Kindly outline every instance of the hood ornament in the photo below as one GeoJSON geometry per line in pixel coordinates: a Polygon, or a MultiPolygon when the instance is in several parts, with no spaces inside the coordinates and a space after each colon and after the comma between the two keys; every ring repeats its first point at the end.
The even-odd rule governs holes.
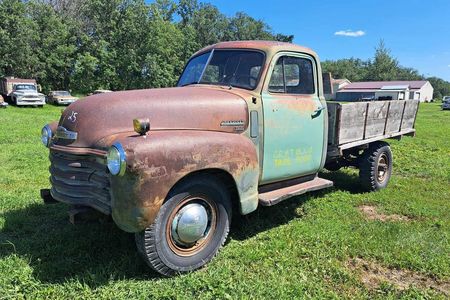
{"type": "Polygon", "coordinates": [[[72,111],[71,115],[68,117],[68,120],[72,122],[72,123],[76,122],[77,118],[78,112],[72,111]]]}

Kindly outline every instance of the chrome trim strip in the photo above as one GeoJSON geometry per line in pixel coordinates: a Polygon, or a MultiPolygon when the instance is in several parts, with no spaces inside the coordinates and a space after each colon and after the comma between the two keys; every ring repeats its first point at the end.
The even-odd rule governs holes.
{"type": "Polygon", "coordinates": [[[76,132],[70,131],[65,128],[59,125],[56,131],[55,136],[57,139],[76,140],[77,138],[78,133],[76,132]]]}

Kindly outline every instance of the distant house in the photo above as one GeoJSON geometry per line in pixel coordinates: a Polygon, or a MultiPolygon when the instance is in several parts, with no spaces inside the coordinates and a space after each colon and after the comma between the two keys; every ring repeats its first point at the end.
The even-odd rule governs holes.
{"type": "Polygon", "coordinates": [[[431,102],[433,98],[433,94],[434,90],[429,81],[381,81],[377,82],[357,82],[351,83],[338,90],[336,94],[336,101],[354,101],[377,100],[404,100],[413,99],[420,100],[420,102],[431,102]]]}
{"type": "Polygon", "coordinates": [[[324,95],[326,100],[332,100],[336,99],[336,92],[341,89],[345,87],[347,85],[351,83],[348,79],[336,79],[332,78],[331,73],[324,73],[323,75],[324,87],[324,95]]]}

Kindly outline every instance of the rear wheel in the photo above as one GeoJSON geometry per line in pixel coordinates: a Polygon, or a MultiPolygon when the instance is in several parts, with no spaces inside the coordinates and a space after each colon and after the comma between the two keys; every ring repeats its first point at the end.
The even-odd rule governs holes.
{"type": "Polygon", "coordinates": [[[162,206],[153,224],[135,236],[136,243],[138,250],[148,265],[157,272],[167,276],[192,271],[202,267],[212,259],[226,240],[231,220],[231,204],[228,190],[219,182],[210,176],[197,176],[182,183],[169,195],[166,201],[162,206]]]}
{"type": "Polygon", "coordinates": [[[364,151],[359,161],[359,168],[360,170],[359,175],[362,186],[369,191],[376,191],[384,188],[388,185],[392,172],[392,165],[393,159],[391,150],[389,144],[385,142],[377,142],[370,145],[369,148],[364,151]]]}

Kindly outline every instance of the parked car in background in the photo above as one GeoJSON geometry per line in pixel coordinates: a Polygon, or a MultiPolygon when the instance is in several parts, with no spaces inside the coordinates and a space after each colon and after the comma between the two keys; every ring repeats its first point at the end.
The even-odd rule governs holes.
{"type": "Polygon", "coordinates": [[[1,78],[0,85],[0,93],[4,98],[12,103],[17,106],[37,106],[42,107],[45,103],[45,95],[38,92],[38,86],[35,79],[23,79],[11,77],[1,78]]]}
{"type": "Polygon", "coordinates": [[[443,98],[442,109],[445,110],[450,109],[450,96],[444,96],[443,98]]]}
{"type": "Polygon", "coordinates": [[[71,95],[69,91],[51,91],[48,95],[48,97],[47,102],[51,104],[60,105],[68,105],[78,100],[78,98],[71,95]]]}
{"type": "Polygon", "coordinates": [[[94,91],[88,95],[93,95],[97,94],[108,93],[113,92],[110,90],[96,90],[94,91]]]}

